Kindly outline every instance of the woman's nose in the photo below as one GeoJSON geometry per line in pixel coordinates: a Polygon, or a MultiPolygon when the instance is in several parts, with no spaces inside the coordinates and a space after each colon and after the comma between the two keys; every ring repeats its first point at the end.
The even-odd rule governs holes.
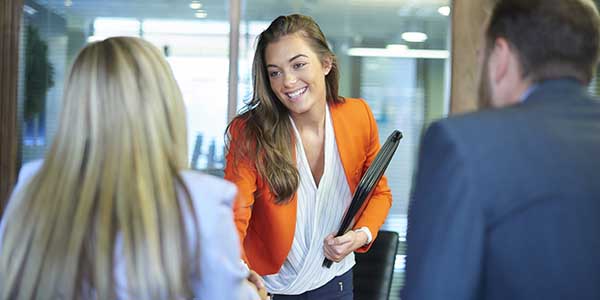
{"type": "Polygon", "coordinates": [[[292,74],[290,74],[289,72],[285,74],[284,81],[284,85],[287,86],[293,86],[297,81],[297,77],[292,74]]]}

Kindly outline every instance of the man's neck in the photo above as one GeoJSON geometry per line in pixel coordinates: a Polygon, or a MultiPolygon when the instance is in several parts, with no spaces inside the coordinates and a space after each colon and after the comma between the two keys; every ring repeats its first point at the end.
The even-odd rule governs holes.
{"type": "Polygon", "coordinates": [[[505,93],[504,101],[497,103],[496,107],[502,107],[511,106],[520,103],[525,100],[528,95],[529,97],[530,90],[533,86],[532,81],[528,79],[521,79],[516,81],[515,81],[513,85],[508,90],[506,95],[505,93]]]}

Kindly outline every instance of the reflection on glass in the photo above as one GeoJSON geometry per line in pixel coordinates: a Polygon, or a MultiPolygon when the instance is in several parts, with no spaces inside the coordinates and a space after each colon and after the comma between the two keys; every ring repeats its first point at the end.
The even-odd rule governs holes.
{"type": "Polygon", "coordinates": [[[25,1],[21,30],[18,87],[18,118],[20,122],[22,143],[21,148],[21,156],[24,161],[42,157],[56,130],[58,110],[60,104],[65,73],[67,41],[66,35],[67,29],[66,21],[59,15],[43,6],[39,5],[33,1],[25,1]]]}
{"type": "Polygon", "coordinates": [[[29,25],[26,28],[25,53],[25,72],[27,75],[24,82],[25,86],[25,106],[23,118],[23,145],[30,147],[41,146],[45,145],[45,117],[46,95],[49,89],[54,86],[54,68],[48,57],[48,43],[42,39],[38,30],[36,27],[29,25]]]}
{"type": "Polygon", "coordinates": [[[19,81],[19,107],[22,131],[22,162],[43,157],[47,146],[52,138],[59,113],[65,74],[78,51],[87,43],[113,36],[136,36],[144,38],[163,50],[181,89],[187,110],[189,141],[189,154],[191,166],[200,169],[218,170],[223,167],[224,132],[226,124],[226,111],[228,95],[228,68],[229,22],[225,10],[225,3],[220,2],[200,4],[204,15],[200,17],[195,16],[199,9],[192,8],[189,1],[178,0],[166,6],[164,1],[154,0],[144,1],[143,5],[129,1],[74,1],[68,4],[62,0],[25,0],[23,41],[20,71],[24,70],[19,81]]]}

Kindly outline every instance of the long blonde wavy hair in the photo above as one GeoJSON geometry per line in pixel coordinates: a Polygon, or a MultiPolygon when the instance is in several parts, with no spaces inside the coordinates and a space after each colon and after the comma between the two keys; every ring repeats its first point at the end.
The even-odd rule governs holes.
{"type": "Polygon", "coordinates": [[[7,211],[0,258],[0,298],[5,299],[115,299],[117,294],[114,269],[115,252],[120,253],[125,265],[128,297],[136,299],[158,299],[191,298],[189,274],[198,274],[196,256],[189,249],[183,217],[191,213],[194,219],[194,229],[197,233],[197,220],[193,212],[190,197],[179,174],[187,165],[185,109],[180,91],[166,61],[154,46],[138,38],[118,37],[91,44],[82,50],[75,61],[66,83],[59,128],[40,170],[22,190],[14,195],[7,211]],[[122,247],[115,247],[118,239],[122,240],[122,247]],[[178,198],[178,190],[185,196],[178,198]]]}
{"type": "Polygon", "coordinates": [[[339,73],[336,56],[330,48],[324,35],[317,23],[311,17],[298,14],[293,14],[286,16],[279,16],[272,22],[268,28],[259,35],[252,66],[253,86],[253,96],[243,109],[241,114],[235,117],[227,129],[227,139],[230,156],[234,161],[232,166],[237,165],[237,160],[247,160],[254,163],[254,167],[262,178],[267,181],[270,191],[276,196],[276,203],[281,204],[287,203],[296,191],[299,184],[299,174],[292,156],[294,144],[292,126],[288,116],[288,111],[271,89],[269,78],[266,65],[265,52],[268,45],[277,41],[286,35],[297,34],[305,39],[310,47],[318,56],[323,64],[327,59],[331,61],[331,69],[325,77],[326,91],[326,102],[331,103],[344,103],[344,98],[338,95],[339,73]],[[234,139],[232,132],[237,132],[234,139]]]}

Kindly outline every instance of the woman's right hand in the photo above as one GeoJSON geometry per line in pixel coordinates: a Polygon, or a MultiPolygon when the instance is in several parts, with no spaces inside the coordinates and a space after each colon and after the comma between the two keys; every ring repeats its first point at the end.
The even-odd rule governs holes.
{"type": "Polygon", "coordinates": [[[268,295],[267,294],[266,288],[263,281],[261,276],[253,270],[250,269],[249,272],[247,279],[257,290],[261,300],[265,300],[269,299],[268,295]]]}

